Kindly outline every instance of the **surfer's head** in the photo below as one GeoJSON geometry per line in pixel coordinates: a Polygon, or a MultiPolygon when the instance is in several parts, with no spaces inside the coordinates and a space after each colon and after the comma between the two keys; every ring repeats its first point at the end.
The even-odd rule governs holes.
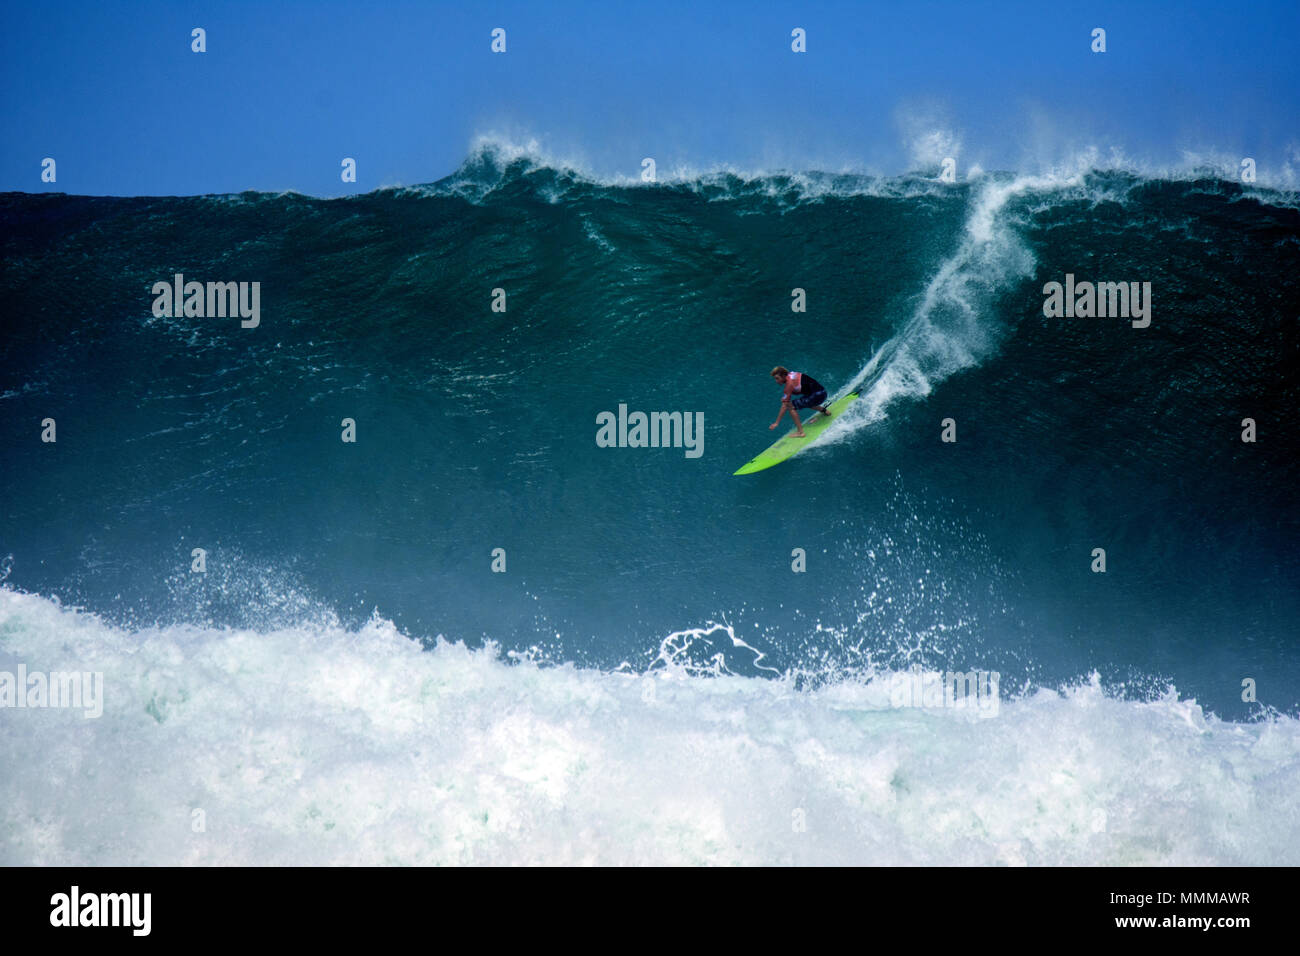
{"type": "Polygon", "coordinates": [[[777,366],[770,372],[771,376],[779,382],[784,383],[787,379],[789,374],[789,370],[782,366],[777,366]]]}

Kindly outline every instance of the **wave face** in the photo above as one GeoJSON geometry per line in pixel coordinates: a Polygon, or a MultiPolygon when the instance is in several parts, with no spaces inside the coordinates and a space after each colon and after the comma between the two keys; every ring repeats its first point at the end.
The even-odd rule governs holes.
{"type": "Polygon", "coordinates": [[[5,736],[6,765],[38,768],[5,779],[10,860],[223,861],[290,860],[506,861],[1273,862],[1300,843],[1268,810],[1270,787],[1295,786],[1295,717],[1300,710],[1297,387],[1300,218],[1295,195],[1194,175],[1159,178],[1084,166],[1059,175],[985,174],[968,183],[816,173],[706,173],[659,184],[604,182],[486,145],[445,181],[332,201],[282,194],[136,199],[0,195],[0,437],[5,519],[0,524],[0,670],[54,668],[56,658],[101,662],[107,679],[104,718],[0,709],[32,733],[5,736]],[[864,396],[812,451],[744,480],[730,474],[772,440],[774,364],[810,371],[836,394],[857,387],[864,396]],[[880,706],[881,687],[910,670],[998,672],[1004,704],[996,721],[880,706]],[[1152,283],[1152,321],[1043,317],[1044,286],[1066,278],[1152,283]],[[239,317],[154,316],[152,287],[178,273],[201,282],[260,282],[260,325],[242,329],[239,317]],[[598,447],[597,415],[620,409],[704,414],[703,449],[598,447]],[[146,818],[206,802],[247,825],[217,842],[147,832],[146,818]],[[118,840],[97,832],[86,800],[112,801],[140,826],[118,840]],[[145,768],[138,782],[106,782],[110,758],[145,768]],[[101,766],[104,774],[80,787],[55,766],[101,766]],[[807,811],[807,829],[790,842],[793,810],[807,811]],[[1258,442],[1242,443],[1242,419],[1257,422],[1258,442]],[[792,289],[806,291],[807,313],[791,312],[792,289]],[[619,795],[645,798],[618,820],[619,795]]]}

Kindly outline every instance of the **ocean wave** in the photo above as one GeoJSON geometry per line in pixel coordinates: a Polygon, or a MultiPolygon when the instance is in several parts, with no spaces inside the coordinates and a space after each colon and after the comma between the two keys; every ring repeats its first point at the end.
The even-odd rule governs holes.
{"type": "MultiPolygon", "coordinates": [[[[891,674],[797,691],[789,680],[700,674],[672,663],[685,631],[645,670],[600,671],[438,641],[426,648],[377,615],[357,630],[323,623],[258,630],[174,626],[126,630],[44,597],[0,588],[0,670],[102,672],[103,716],[91,720],[71,709],[0,709],[2,864],[586,864],[1293,865],[1300,861],[1300,823],[1289,807],[1300,782],[1300,720],[1275,714],[1251,724],[1223,722],[1175,692],[1136,702],[1106,691],[1097,678],[1007,698],[989,720],[951,708],[900,707],[890,698],[891,674]]],[[[726,631],[699,629],[726,644],[726,631]]]]}
{"type": "Polygon", "coordinates": [[[852,165],[830,170],[816,166],[767,168],[725,162],[703,165],[677,162],[657,169],[654,182],[644,182],[638,174],[599,174],[586,161],[548,150],[539,141],[485,133],[475,138],[460,169],[434,183],[403,188],[410,194],[452,196],[480,203],[507,185],[531,182],[551,204],[597,189],[682,188],[716,201],[764,198],[794,206],[836,198],[870,197],[904,199],[949,197],[972,185],[994,180],[1023,187],[1030,182],[1040,193],[1058,192],[1060,201],[1073,201],[1082,194],[1095,201],[1121,201],[1133,187],[1152,182],[1195,183],[1284,208],[1295,208],[1300,196],[1294,171],[1288,163],[1275,175],[1267,168],[1260,171],[1256,183],[1241,183],[1236,158],[1185,153],[1179,163],[1143,162],[1118,151],[1085,146],[1062,158],[1040,161],[1034,168],[986,171],[976,164],[952,183],[940,179],[941,167],[935,162],[901,174],[885,174],[852,165]]]}

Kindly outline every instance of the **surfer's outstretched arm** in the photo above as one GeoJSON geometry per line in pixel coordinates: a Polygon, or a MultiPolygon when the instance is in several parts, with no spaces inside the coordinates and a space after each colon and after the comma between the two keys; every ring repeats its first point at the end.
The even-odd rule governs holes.
{"type": "Polygon", "coordinates": [[[794,422],[797,436],[801,438],[805,436],[800,419],[791,402],[790,402],[787,397],[782,400],[781,410],[776,421],[769,426],[769,430],[774,430],[778,425],[788,409],[794,422]]]}

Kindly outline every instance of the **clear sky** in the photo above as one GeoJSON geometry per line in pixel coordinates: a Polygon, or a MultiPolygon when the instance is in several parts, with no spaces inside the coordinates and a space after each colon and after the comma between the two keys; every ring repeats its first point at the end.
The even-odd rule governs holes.
{"type": "Polygon", "coordinates": [[[961,177],[973,167],[1035,171],[1092,146],[1106,158],[1116,149],[1136,166],[1181,166],[1198,157],[1233,164],[1246,155],[1260,163],[1260,180],[1295,184],[1300,172],[1300,2],[1099,2],[1095,3],[851,2],[536,0],[521,3],[353,2],[165,2],[9,3],[0,12],[1,127],[0,190],[121,195],[163,195],[287,189],[327,196],[437,180],[460,165],[479,136],[521,145],[603,177],[639,175],[641,157],[655,157],[661,179],[676,169],[846,169],[898,174],[954,155],[961,177]],[[357,159],[358,183],[340,181],[342,158],[357,159]],[[191,52],[191,29],[204,28],[208,52],[191,52]],[[506,53],[491,53],[491,30],[506,29],[506,53]],[[57,183],[40,181],[45,156],[57,161],[57,183]],[[1106,29],[1107,53],[1091,52],[1091,31],[1106,29]],[[791,30],[806,30],[807,53],[791,52],[791,30]]]}

